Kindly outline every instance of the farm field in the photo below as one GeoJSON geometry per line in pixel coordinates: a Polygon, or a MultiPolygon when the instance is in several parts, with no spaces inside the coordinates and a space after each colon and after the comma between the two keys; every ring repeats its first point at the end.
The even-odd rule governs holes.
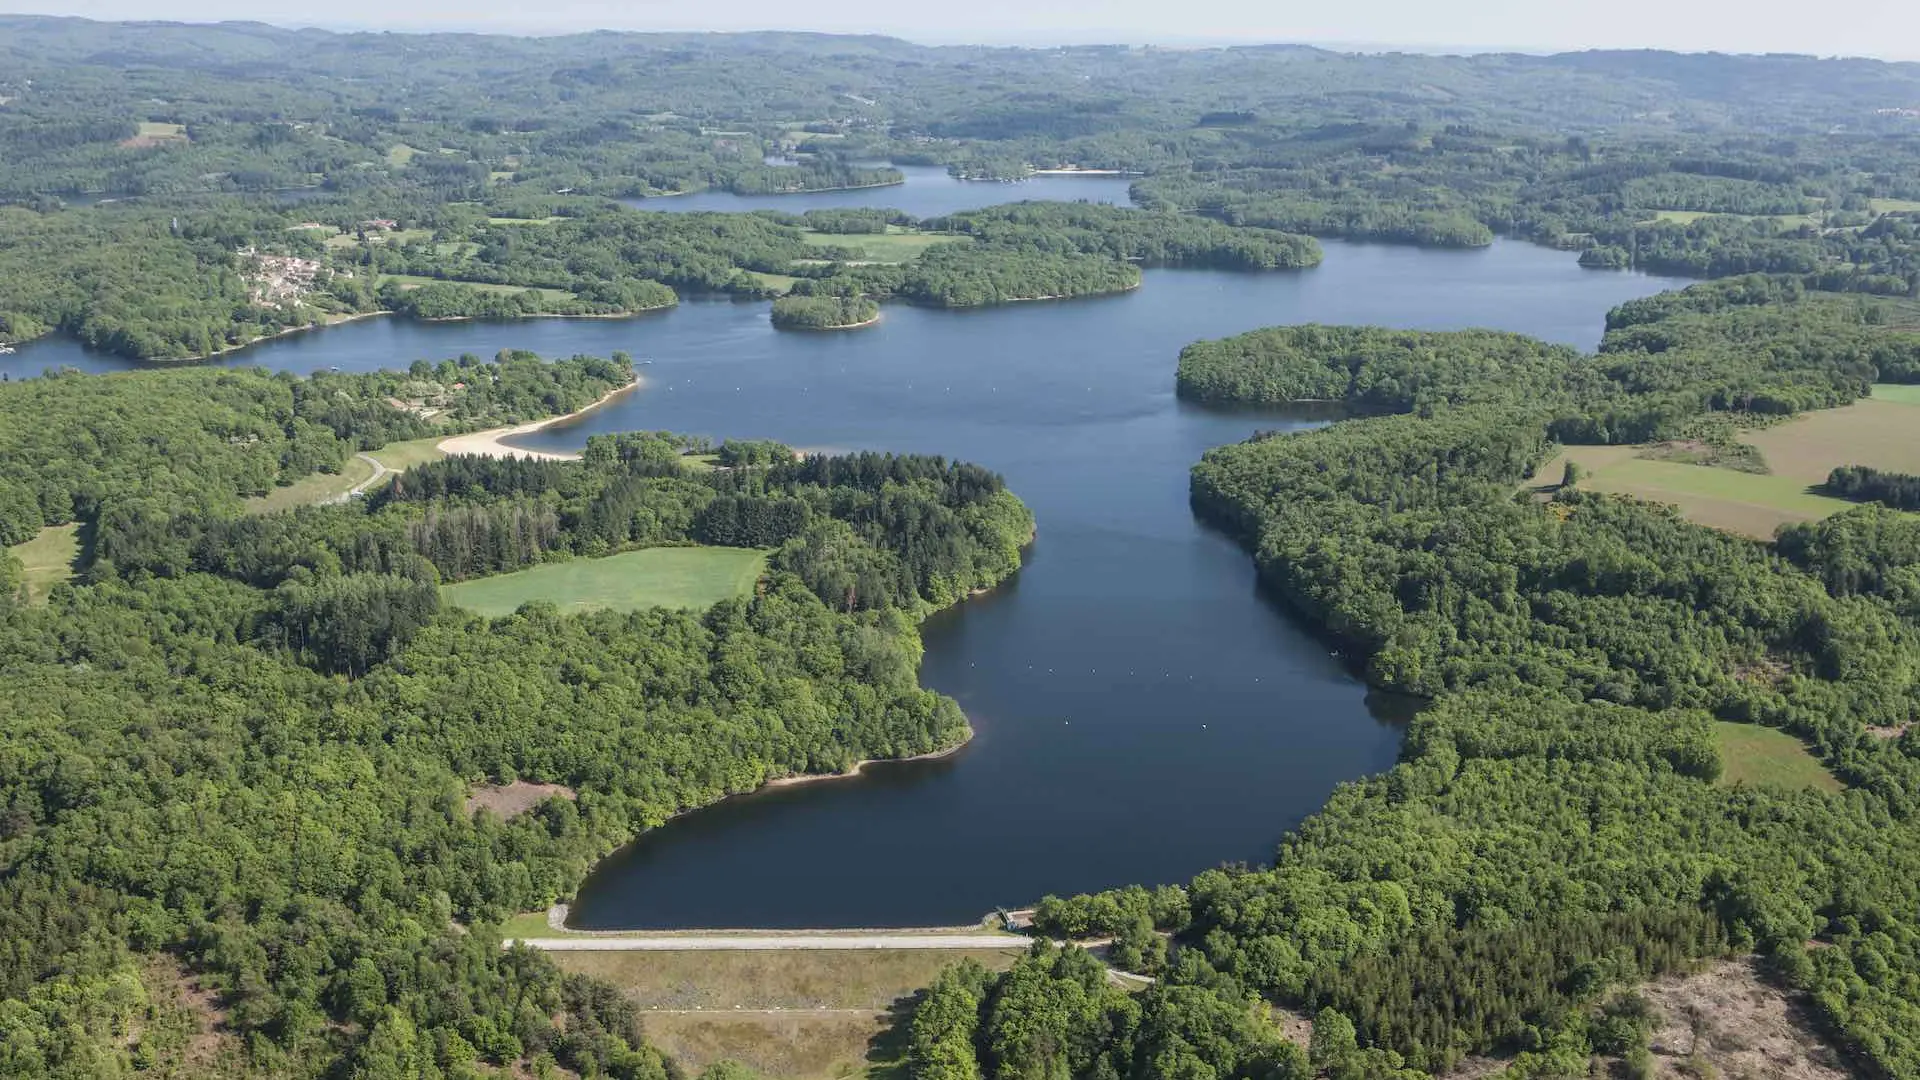
{"type": "Polygon", "coordinates": [[[44,527],[35,537],[8,549],[21,561],[28,604],[43,604],[54,586],[72,579],[75,565],[82,553],[78,524],[44,527]]]}
{"type": "Polygon", "coordinates": [[[1890,471],[1920,473],[1920,438],[1915,437],[1920,421],[1920,387],[1876,387],[1874,396],[1843,408],[1809,413],[1773,427],[1749,433],[1742,440],[1759,449],[1776,476],[1811,485],[1823,483],[1834,468],[1846,465],[1866,465],[1890,471]]]}
{"type": "Polygon", "coordinates": [[[1676,505],[1690,521],[1761,539],[1771,539],[1779,525],[1822,518],[1850,507],[1852,503],[1811,493],[1805,481],[1777,475],[1760,475],[1706,466],[1639,458],[1645,447],[1576,447],[1571,447],[1542,467],[1527,485],[1541,492],[1558,483],[1566,460],[1578,462],[1585,474],[1578,485],[1583,489],[1624,495],[1676,505]]]}
{"type": "Polygon", "coordinates": [[[862,252],[864,261],[880,263],[904,263],[916,257],[930,247],[945,243],[971,242],[968,238],[934,233],[926,233],[891,227],[888,233],[880,234],[831,234],[807,232],[806,242],[822,246],[852,248],[862,252]]]}
{"type": "Polygon", "coordinates": [[[564,611],[610,609],[624,612],[649,607],[700,609],[749,591],[765,568],[766,553],[758,550],[711,547],[649,548],[596,559],[580,559],[547,564],[516,572],[473,580],[445,587],[442,592],[447,602],[489,616],[507,615],[531,600],[550,600],[564,611]]]}
{"type": "Polygon", "coordinates": [[[1724,785],[1743,784],[1797,790],[1841,791],[1844,785],[1828,771],[1798,738],[1778,730],[1751,724],[1714,722],[1714,740],[1725,768],[1719,782],[1724,785]]]}
{"type": "Polygon", "coordinates": [[[1621,494],[1676,505],[1691,521],[1766,540],[1783,524],[1823,518],[1855,504],[1816,493],[1834,468],[1845,465],[1866,465],[1890,471],[1920,473],[1920,442],[1913,433],[1920,420],[1920,386],[1877,385],[1872,397],[1843,408],[1809,413],[1777,425],[1743,434],[1741,440],[1759,450],[1771,473],[1766,475],[1643,457],[1645,446],[1578,446],[1569,448],[1541,467],[1525,486],[1544,496],[1558,483],[1567,460],[1578,462],[1585,474],[1579,485],[1588,490],[1621,494]]]}

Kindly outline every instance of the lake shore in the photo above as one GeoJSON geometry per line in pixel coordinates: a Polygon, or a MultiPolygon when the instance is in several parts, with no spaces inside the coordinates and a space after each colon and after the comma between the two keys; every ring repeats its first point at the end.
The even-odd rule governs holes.
{"type": "Polygon", "coordinates": [[[503,440],[532,433],[578,419],[598,409],[616,398],[631,392],[643,385],[644,379],[636,374],[633,380],[623,386],[610,391],[594,402],[574,412],[533,422],[452,436],[437,443],[437,449],[448,455],[468,455],[499,458],[517,458],[540,461],[564,461],[579,460],[580,454],[533,450],[507,445],[503,440]]]}
{"type": "Polygon", "coordinates": [[[838,773],[804,774],[779,778],[768,781],[758,790],[799,786],[821,782],[857,778],[869,765],[880,764],[919,762],[945,759],[958,753],[973,742],[974,734],[970,726],[966,738],[953,746],[942,750],[901,758],[862,759],[846,770],[838,773]]]}
{"type": "Polygon", "coordinates": [[[812,326],[792,324],[784,324],[776,321],[772,324],[779,330],[801,332],[835,332],[856,330],[874,326],[882,321],[882,314],[876,313],[872,318],[853,323],[818,326],[812,326]]]}

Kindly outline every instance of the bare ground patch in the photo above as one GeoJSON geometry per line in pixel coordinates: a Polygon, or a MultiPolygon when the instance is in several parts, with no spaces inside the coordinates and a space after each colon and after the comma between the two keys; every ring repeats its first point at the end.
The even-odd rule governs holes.
{"type": "Polygon", "coordinates": [[[155,1066],[143,1075],[171,1078],[187,1078],[240,1073],[245,1052],[240,1037],[228,1028],[228,1014],[218,994],[172,956],[162,954],[150,958],[141,973],[150,1001],[149,1015],[129,1035],[129,1045],[144,1045],[154,1056],[155,1066]]]}
{"type": "Polygon", "coordinates": [[[486,784],[475,786],[465,802],[466,812],[470,815],[482,809],[490,810],[503,820],[509,820],[532,809],[550,798],[557,797],[572,801],[577,797],[575,790],[563,785],[516,781],[506,785],[486,784]]]}
{"type": "Polygon", "coordinates": [[[1643,987],[1641,992],[1659,1011],[1661,1018],[1652,1035],[1651,1044],[1660,1077],[1683,1077],[1682,1065],[1694,1055],[1715,1067],[1725,1080],[1850,1080],[1853,1076],[1836,1049],[1816,1033],[1808,1017],[1786,993],[1764,982],[1751,960],[1721,961],[1694,975],[1660,980],[1643,987]]]}

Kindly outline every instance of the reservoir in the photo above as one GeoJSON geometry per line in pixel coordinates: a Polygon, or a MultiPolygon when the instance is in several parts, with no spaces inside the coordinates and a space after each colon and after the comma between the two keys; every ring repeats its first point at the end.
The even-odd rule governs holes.
{"type": "MultiPolygon", "coordinates": [[[[1269,862],[1275,843],[1342,782],[1384,769],[1395,759],[1407,708],[1377,698],[1258,588],[1249,556],[1196,522],[1187,504],[1187,472],[1207,448],[1314,420],[1277,413],[1219,413],[1179,403],[1173,394],[1176,353],[1189,341],[1291,322],[1370,323],[1425,329],[1496,327],[1592,349],[1609,307],[1683,282],[1578,268],[1571,254],[1505,241],[1481,251],[1450,251],[1328,243],[1325,264],[1309,271],[1257,274],[1149,269],[1142,290],[1114,297],[953,312],[889,305],[878,327],[844,334],[785,334],[770,327],[767,304],[691,299],[676,309],[635,319],[429,324],[377,318],[275,340],[224,360],[295,371],[366,370],[514,346],[552,356],[625,350],[641,361],[646,387],[572,426],[529,437],[528,445],[572,449],[592,434],[645,427],[724,437],[769,437],[815,450],[885,449],[945,454],[990,466],[1034,509],[1040,529],[1025,569],[1002,588],[929,620],[922,682],[959,700],[978,732],[973,744],[946,760],[874,766],[858,778],[775,789],[693,813],[647,835],[597,868],[573,906],[576,927],[875,927],[968,923],[996,906],[1122,884],[1176,882],[1222,862],[1269,862]]],[[[63,365],[99,372],[132,366],[50,338],[0,360],[14,378],[63,365]]],[[[1053,181],[977,187],[1001,199],[1053,181]]]]}
{"type": "Polygon", "coordinates": [[[797,215],[815,209],[876,208],[899,210],[921,219],[1020,200],[1081,201],[1128,205],[1130,178],[1110,175],[1041,175],[1020,182],[964,181],[949,176],[943,167],[896,166],[906,179],[900,184],[835,191],[744,196],[722,191],[703,191],[684,195],[622,199],[623,204],[640,210],[674,212],[749,212],[769,209],[797,215]]]}

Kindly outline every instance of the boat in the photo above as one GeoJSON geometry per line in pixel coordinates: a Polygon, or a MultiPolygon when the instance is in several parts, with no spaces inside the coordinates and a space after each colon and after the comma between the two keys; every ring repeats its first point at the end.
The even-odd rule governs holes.
{"type": "Polygon", "coordinates": [[[12,355],[15,351],[13,346],[6,344],[0,343],[0,355],[12,355]]]}

